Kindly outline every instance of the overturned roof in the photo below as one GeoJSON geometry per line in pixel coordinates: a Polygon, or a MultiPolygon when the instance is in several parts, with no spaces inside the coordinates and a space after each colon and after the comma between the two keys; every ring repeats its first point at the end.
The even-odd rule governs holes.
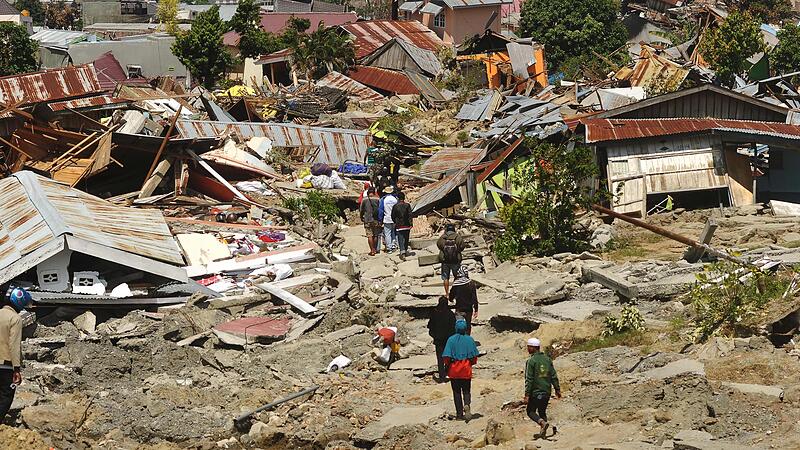
{"type": "Polygon", "coordinates": [[[112,51],[108,51],[93,61],[94,66],[97,74],[98,80],[102,88],[106,90],[113,90],[119,82],[127,80],[127,75],[117,59],[114,56],[112,51]]]}
{"type": "Polygon", "coordinates": [[[73,98],[95,93],[102,91],[93,64],[78,66],[73,66],[31,73],[9,76],[0,78],[0,102],[9,105],[20,103],[26,105],[40,102],[73,98]]]}
{"type": "Polygon", "coordinates": [[[184,265],[183,257],[161,213],[153,210],[137,209],[118,206],[78,190],[28,171],[21,171],[0,181],[0,201],[4,206],[0,211],[0,284],[7,281],[54,255],[65,248],[93,255],[110,255],[113,261],[125,264],[124,259],[133,260],[133,264],[142,265],[143,258],[150,258],[149,265],[166,267],[166,273],[179,269],[170,265],[157,262],[184,265]]]}
{"type": "Polygon", "coordinates": [[[372,142],[371,136],[369,132],[361,130],[315,127],[290,123],[276,123],[224,122],[179,120],[176,126],[182,138],[200,138],[217,137],[227,135],[237,135],[244,139],[255,137],[269,137],[275,147],[301,147],[314,146],[319,147],[320,151],[313,162],[321,162],[338,166],[346,161],[363,161],[372,142]]]}
{"type": "Polygon", "coordinates": [[[359,59],[367,56],[393,38],[399,38],[414,45],[419,48],[436,52],[442,47],[446,45],[434,32],[419,22],[414,21],[373,20],[375,21],[364,21],[342,25],[344,29],[354,37],[354,43],[356,50],[356,57],[359,59]]]}
{"type": "Polygon", "coordinates": [[[800,140],[800,126],[782,123],[737,120],[715,119],[710,118],[700,119],[602,119],[592,118],[581,121],[586,129],[586,143],[594,143],[674,135],[692,133],[725,132],[743,133],[760,136],[792,140],[800,140]]]}
{"type": "Polygon", "coordinates": [[[350,97],[356,97],[360,100],[382,100],[384,96],[365,85],[336,71],[331,71],[324,77],[317,81],[317,86],[325,86],[342,90],[347,92],[350,97]]]}

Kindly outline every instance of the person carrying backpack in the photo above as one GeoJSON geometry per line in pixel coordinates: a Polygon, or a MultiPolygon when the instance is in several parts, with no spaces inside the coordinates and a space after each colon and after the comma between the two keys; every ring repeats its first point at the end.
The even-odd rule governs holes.
{"type": "Polygon", "coordinates": [[[438,239],[437,244],[439,251],[438,259],[441,264],[441,277],[444,283],[445,296],[449,296],[450,279],[451,273],[454,278],[461,265],[462,257],[462,253],[465,248],[464,238],[455,230],[455,225],[448,223],[445,227],[445,231],[442,236],[438,239]]]}

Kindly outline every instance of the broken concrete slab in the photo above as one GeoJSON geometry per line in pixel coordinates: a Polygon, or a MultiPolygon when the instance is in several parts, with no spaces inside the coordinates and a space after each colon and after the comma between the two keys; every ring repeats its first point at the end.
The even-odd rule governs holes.
{"type": "Polygon", "coordinates": [[[431,267],[422,267],[418,264],[417,260],[412,259],[398,264],[397,269],[400,273],[409,277],[416,278],[423,278],[435,275],[434,274],[434,269],[431,267]]]}
{"type": "Polygon", "coordinates": [[[596,312],[602,312],[609,311],[611,308],[595,302],[587,301],[566,301],[540,307],[542,311],[555,317],[561,318],[566,320],[581,321],[585,320],[596,312]]]}
{"type": "Polygon", "coordinates": [[[611,289],[626,298],[631,299],[638,297],[638,289],[636,285],[630,283],[621,276],[602,266],[588,267],[584,266],[582,269],[582,276],[585,281],[591,281],[596,282],[607,288],[611,289]]]}
{"type": "Polygon", "coordinates": [[[446,411],[443,406],[435,405],[430,406],[398,406],[388,411],[378,420],[370,423],[360,431],[356,433],[353,439],[358,443],[365,444],[375,444],[382,438],[387,431],[396,426],[413,425],[420,424],[427,425],[430,420],[442,416],[446,411]]]}
{"type": "Polygon", "coordinates": [[[88,334],[93,334],[96,330],[96,324],[97,322],[95,314],[90,311],[86,311],[80,315],[73,320],[73,324],[80,330],[88,334]]]}
{"type": "Polygon", "coordinates": [[[213,234],[191,233],[179,234],[175,236],[187,260],[188,265],[193,266],[210,264],[214,261],[230,258],[231,254],[227,245],[219,240],[213,234]]]}
{"type": "Polygon", "coordinates": [[[663,380],[671,378],[680,375],[698,375],[705,376],[705,371],[704,364],[698,360],[690,359],[683,359],[671,362],[661,367],[642,372],[641,375],[647,378],[663,380]]]}
{"type": "Polygon", "coordinates": [[[295,340],[311,329],[319,323],[326,315],[322,314],[318,316],[313,318],[304,319],[293,324],[292,327],[283,342],[287,343],[295,340]]]}
{"type": "Polygon", "coordinates": [[[800,204],[781,201],[775,200],[771,200],[769,203],[772,214],[776,216],[800,216],[800,204]]]}
{"type": "Polygon", "coordinates": [[[376,263],[374,264],[370,264],[370,267],[363,271],[361,275],[363,279],[376,279],[385,278],[393,276],[396,271],[396,269],[388,264],[380,264],[376,263]]]}
{"type": "Polygon", "coordinates": [[[352,325],[352,326],[329,333],[323,337],[323,340],[330,342],[337,342],[344,339],[366,332],[369,328],[363,325],[352,325]]]}
{"type": "Polygon", "coordinates": [[[778,400],[782,400],[784,395],[784,390],[782,387],[765,385],[740,383],[724,382],[721,385],[733,389],[742,393],[760,395],[771,397],[778,400]]]}
{"type": "Polygon", "coordinates": [[[474,282],[480,286],[486,286],[496,290],[500,292],[507,293],[513,292],[509,288],[507,284],[493,280],[484,275],[480,274],[471,274],[470,277],[474,282]]]}

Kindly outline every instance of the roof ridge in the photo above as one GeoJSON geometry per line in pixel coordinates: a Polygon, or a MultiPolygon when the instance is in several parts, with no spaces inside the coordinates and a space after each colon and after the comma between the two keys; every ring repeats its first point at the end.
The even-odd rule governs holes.
{"type": "Polygon", "coordinates": [[[39,213],[50,229],[54,237],[56,237],[72,233],[59,212],[44,193],[39,180],[39,175],[27,170],[15,172],[12,176],[20,183],[27,194],[33,206],[39,213]]]}

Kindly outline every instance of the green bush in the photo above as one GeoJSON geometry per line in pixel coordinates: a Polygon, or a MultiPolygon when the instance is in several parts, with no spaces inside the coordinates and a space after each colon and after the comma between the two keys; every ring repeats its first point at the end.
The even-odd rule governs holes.
{"type": "Polygon", "coordinates": [[[333,222],[340,217],[340,212],[334,197],[324,192],[318,190],[314,190],[307,193],[306,197],[290,197],[283,200],[283,207],[302,214],[307,208],[310,217],[320,219],[325,223],[329,223],[333,222]]]}
{"type": "Polygon", "coordinates": [[[589,232],[577,225],[576,211],[589,209],[591,204],[600,200],[603,194],[593,191],[591,182],[598,173],[591,148],[580,145],[564,144],[558,145],[529,138],[525,143],[531,153],[529,159],[518,166],[511,180],[522,191],[518,200],[503,207],[498,215],[506,224],[505,233],[498,239],[500,245],[495,244],[495,253],[499,250],[507,253],[497,256],[501,259],[532,252],[538,255],[551,255],[562,252],[579,252],[588,248],[589,232]]]}
{"type": "Polygon", "coordinates": [[[697,282],[693,287],[689,294],[695,313],[694,326],[694,337],[701,342],[714,335],[735,336],[738,330],[752,328],[748,322],[752,319],[774,299],[779,298],[786,289],[790,281],[783,276],[767,273],[753,267],[743,267],[726,261],[716,263],[706,267],[703,272],[697,275],[697,282]]]}
{"type": "Polygon", "coordinates": [[[637,332],[644,331],[644,319],[638,309],[632,306],[625,306],[622,309],[619,317],[611,316],[607,316],[604,321],[605,329],[603,332],[603,336],[611,336],[626,332],[637,331],[637,332]]]}

